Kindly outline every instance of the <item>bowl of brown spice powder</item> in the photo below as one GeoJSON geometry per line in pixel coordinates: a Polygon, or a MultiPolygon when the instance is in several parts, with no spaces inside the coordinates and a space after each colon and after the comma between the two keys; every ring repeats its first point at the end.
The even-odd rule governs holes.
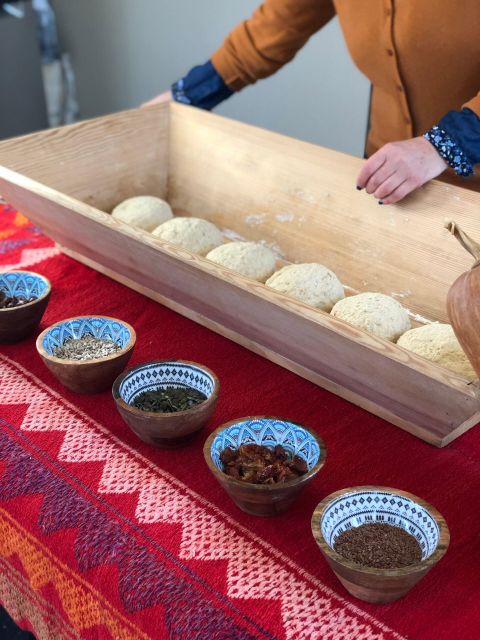
{"type": "Polygon", "coordinates": [[[251,416],[238,419],[221,426],[210,435],[204,446],[204,457],[211,472],[239,508],[252,515],[271,516],[281,514],[290,508],[299,493],[316,475],[324,465],[326,457],[326,448],[322,440],[314,431],[294,422],[275,417],[261,416],[251,416]]]}
{"type": "Polygon", "coordinates": [[[74,392],[83,394],[96,393],[110,389],[113,382],[127,364],[132,354],[136,340],[136,335],[132,326],[121,320],[106,316],[77,316],[54,324],[39,335],[36,344],[37,350],[46,366],[63,385],[74,392]]]}
{"type": "Polygon", "coordinates": [[[312,532],[321,552],[340,581],[350,594],[362,600],[372,603],[388,603],[401,598],[441,559],[447,550],[450,537],[448,527],[444,519],[434,507],[411,493],[391,488],[375,486],[360,486],[344,489],[330,494],[316,508],[312,517],[312,532]]]}

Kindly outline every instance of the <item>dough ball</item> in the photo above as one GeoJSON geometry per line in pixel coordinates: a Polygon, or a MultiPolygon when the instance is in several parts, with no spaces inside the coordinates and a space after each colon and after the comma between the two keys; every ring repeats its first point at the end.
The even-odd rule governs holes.
{"type": "Polygon", "coordinates": [[[323,265],[316,263],[298,264],[287,265],[275,273],[267,280],[266,285],[301,301],[325,311],[330,312],[334,304],[344,298],[344,288],[335,274],[323,265]]]}
{"type": "Polygon", "coordinates": [[[277,259],[273,251],[263,245],[253,242],[237,241],[222,245],[210,252],[207,256],[208,259],[216,263],[229,268],[247,277],[263,283],[274,273],[277,259]]]}
{"type": "Polygon", "coordinates": [[[224,242],[223,236],[218,228],[213,224],[207,220],[193,217],[176,217],[162,224],[153,231],[153,235],[166,241],[179,246],[194,253],[204,256],[210,251],[224,242]]]}
{"type": "Polygon", "coordinates": [[[331,312],[333,316],[382,338],[395,342],[411,326],[407,311],[400,303],[391,297],[380,293],[367,292],[343,299],[336,303],[331,312]]]}
{"type": "Polygon", "coordinates": [[[115,207],[112,212],[112,217],[122,221],[132,226],[140,228],[146,231],[150,232],[164,222],[172,218],[173,214],[170,205],[161,199],[153,196],[136,196],[128,199],[122,202],[115,207]]]}
{"type": "Polygon", "coordinates": [[[433,323],[427,325],[412,329],[401,336],[396,344],[410,351],[457,373],[470,380],[474,380],[478,377],[458,341],[450,324],[433,323]]]}

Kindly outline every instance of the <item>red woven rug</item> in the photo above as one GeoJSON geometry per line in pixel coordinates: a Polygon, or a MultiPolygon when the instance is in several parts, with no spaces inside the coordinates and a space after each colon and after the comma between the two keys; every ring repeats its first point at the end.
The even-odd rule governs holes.
{"type": "Polygon", "coordinates": [[[328,640],[433,639],[476,640],[480,635],[479,469],[480,426],[440,451],[64,256],[19,213],[0,206],[0,269],[25,268],[44,274],[53,282],[53,293],[42,326],[76,314],[105,314],[125,319],[136,328],[138,340],[132,363],[157,358],[183,358],[204,363],[218,373],[223,389],[212,424],[188,447],[175,451],[158,451],[143,444],[131,433],[117,413],[109,393],[86,397],[73,395],[58,384],[36,355],[34,337],[0,350],[0,601],[21,626],[31,629],[39,640],[106,639],[244,640],[249,639],[328,640]],[[326,565],[312,537],[309,523],[314,506],[329,492],[357,484],[383,484],[413,492],[435,505],[448,521],[453,542],[445,558],[402,600],[390,605],[369,606],[348,596],[326,565]],[[279,415],[316,428],[329,449],[325,466],[288,514],[268,520],[245,515],[233,505],[208,471],[201,452],[207,431],[232,418],[255,414],[279,415]]]}

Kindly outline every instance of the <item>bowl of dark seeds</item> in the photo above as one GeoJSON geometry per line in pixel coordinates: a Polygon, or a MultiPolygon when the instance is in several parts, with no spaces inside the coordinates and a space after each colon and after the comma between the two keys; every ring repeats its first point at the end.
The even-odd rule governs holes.
{"type": "Polygon", "coordinates": [[[179,360],[165,360],[148,362],[132,368],[120,375],[114,382],[112,392],[118,411],[128,425],[139,438],[150,445],[163,448],[175,448],[188,444],[195,434],[208,422],[214,411],[218,399],[219,389],[219,382],[215,374],[205,366],[194,362],[179,360]]]}
{"type": "Polygon", "coordinates": [[[134,329],[127,322],[106,316],[78,316],[54,324],[39,335],[36,345],[39,353],[46,366],[64,386],[75,392],[85,394],[101,392],[111,388],[112,383],[127,364],[133,352],[136,336],[134,329]]]}
{"type": "Polygon", "coordinates": [[[204,446],[204,456],[210,470],[238,507],[251,515],[272,516],[285,512],[292,504],[301,490],[310,482],[323,466],[326,456],[326,448],[320,437],[312,430],[293,422],[274,417],[257,416],[238,419],[221,426],[210,435],[204,446]]]}
{"type": "Polygon", "coordinates": [[[51,285],[47,278],[36,273],[25,271],[13,271],[0,273],[0,342],[5,343],[19,341],[33,333],[38,326],[47,306],[51,291],[51,285]]]}
{"type": "Polygon", "coordinates": [[[373,603],[386,603],[394,601],[405,595],[446,553],[450,537],[446,522],[436,509],[421,499],[407,492],[385,487],[361,486],[346,489],[330,494],[315,509],[312,519],[312,531],[320,550],[340,581],[350,594],[362,600],[373,603]]]}

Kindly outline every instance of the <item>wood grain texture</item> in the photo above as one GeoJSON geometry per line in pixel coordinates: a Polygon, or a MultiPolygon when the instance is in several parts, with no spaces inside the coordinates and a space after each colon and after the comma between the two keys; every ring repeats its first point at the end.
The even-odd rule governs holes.
{"type": "Polygon", "coordinates": [[[173,105],[171,117],[171,144],[168,192],[172,206],[208,218],[222,227],[229,227],[247,238],[262,239],[280,248],[287,259],[298,262],[320,261],[337,273],[341,281],[356,291],[379,291],[393,296],[413,312],[431,320],[447,320],[445,305],[446,294],[452,281],[470,266],[469,258],[443,228],[443,220],[447,215],[461,222],[467,230],[480,237],[480,194],[436,181],[427,185],[398,205],[380,208],[374,198],[355,189],[355,180],[362,163],[360,159],[191,109],[189,114],[180,105],[173,105]]]}
{"type": "Polygon", "coordinates": [[[339,580],[351,595],[369,603],[382,604],[392,602],[404,596],[443,557],[449,547],[450,535],[448,527],[443,517],[433,506],[416,496],[407,492],[387,487],[371,486],[345,488],[331,494],[322,500],[314,511],[311,522],[312,532],[322,554],[339,580]],[[407,498],[418,504],[429,512],[434,519],[439,529],[439,542],[434,552],[427,558],[414,565],[396,569],[380,569],[359,565],[345,558],[336,552],[327,542],[322,533],[321,526],[323,514],[332,501],[343,495],[362,490],[387,491],[407,498]]]}
{"type": "MultiPolygon", "coordinates": [[[[463,210],[455,218],[471,220],[480,195],[434,183],[408,205],[408,216],[416,222],[398,224],[393,232],[367,199],[354,215],[357,191],[345,192],[360,162],[355,159],[177,105],[163,105],[150,109],[128,112],[67,128],[61,151],[61,129],[51,150],[48,137],[42,138],[48,150],[46,161],[34,136],[17,141],[14,168],[33,175],[33,165],[48,165],[34,170],[36,176],[56,186],[55,190],[3,167],[0,171],[0,192],[74,256],[153,298],[438,446],[476,423],[480,409],[477,387],[459,376],[383,340],[197,256],[130,227],[71,195],[72,177],[49,169],[54,151],[68,156],[72,139],[87,137],[94,147],[92,130],[105,132],[97,145],[108,147],[110,126],[116,131],[112,145],[125,150],[137,142],[127,132],[122,142],[120,122],[146,131],[158,122],[167,127],[169,111],[171,124],[169,143],[164,133],[155,143],[169,149],[168,197],[176,209],[200,215],[251,238],[261,237],[281,245],[290,260],[315,259],[336,270],[344,280],[359,288],[363,270],[389,284],[398,284],[395,273],[407,280],[415,270],[418,287],[413,295],[418,303],[410,307],[422,315],[444,307],[444,287],[464,265],[465,256],[442,228],[440,200],[463,210]],[[268,209],[265,225],[247,222],[254,203],[268,209]],[[286,204],[295,202],[304,221],[287,216],[286,204]],[[357,247],[358,264],[355,260],[353,238],[361,234],[368,256],[357,247]],[[441,282],[437,284],[420,272],[425,263],[441,282]],[[384,250],[376,263],[372,250],[381,241],[384,250]],[[321,208],[317,202],[322,192],[325,196],[321,208]],[[436,221],[445,238],[436,233],[436,221]],[[22,168],[22,147],[27,156],[22,168]]],[[[98,202],[112,202],[113,190],[109,167],[97,163],[98,202]],[[105,171],[107,185],[105,196],[101,191],[105,171]]],[[[79,175],[84,163],[94,162],[89,144],[84,159],[80,143],[75,149],[79,175]]],[[[0,144],[0,162],[7,164],[12,142],[0,144]]],[[[406,216],[405,209],[393,208],[389,215],[406,216]]],[[[157,150],[155,158],[165,157],[166,151],[157,150]]],[[[156,166],[149,168],[152,176],[160,169],[156,166]]],[[[123,191],[122,198],[139,193],[123,191]]]]}
{"type": "Polygon", "coordinates": [[[110,213],[114,206],[129,197],[140,195],[153,195],[165,199],[168,165],[168,130],[169,110],[147,110],[135,110],[56,129],[52,129],[19,138],[3,141],[0,146],[0,164],[5,166],[61,192],[110,213]]]}
{"type": "MultiPolygon", "coordinates": [[[[163,305],[258,354],[327,390],[355,404],[435,446],[442,447],[457,438],[480,421],[480,409],[446,436],[432,434],[429,429],[420,427],[419,425],[403,419],[391,411],[386,407],[376,403],[325,377],[318,374],[314,371],[288,359],[239,333],[153,290],[139,284],[127,277],[117,273],[105,266],[87,258],[74,251],[62,247],[62,251],[74,259],[92,268],[158,302],[163,305]]],[[[466,382],[461,380],[461,388],[465,389],[466,382]]],[[[472,385],[473,392],[477,394],[477,388],[472,385]]],[[[431,364],[421,359],[421,364],[431,364]]]]}

